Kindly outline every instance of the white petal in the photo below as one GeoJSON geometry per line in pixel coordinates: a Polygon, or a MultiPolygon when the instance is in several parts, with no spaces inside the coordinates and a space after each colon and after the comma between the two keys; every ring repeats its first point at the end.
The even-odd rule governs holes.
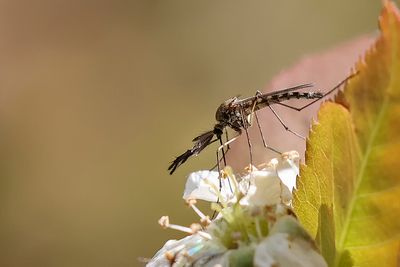
{"type": "Polygon", "coordinates": [[[289,188],[290,192],[294,191],[293,190],[296,186],[296,180],[297,176],[299,173],[299,156],[298,152],[294,151],[290,152],[286,152],[277,167],[277,172],[279,177],[285,185],[289,188]]]}
{"type": "Polygon", "coordinates": [[[278,233],[268,237],[257,246],[254,257],[254,265],[258,267],[274,267],[272,266],[289,267],[295,266],[302,267],[328,267],[322,256],[314,250],[309,242],[297,237],[295,238],[291,237],[286,233],[278,233]]]}
{"type": "Polygon", "coordinates": [[[275,171],[264,170],[262,171],[255,171],[251,173],[252,179],[252,183],[247,194],[243,199],[244,204],[247,202],[251,205],[261,206],[278,204],[283,202],[286,203],[290,201],[292,196],[290,192],[286,186],[282,183],[280,179],[277,175],[275,171]]]}
{"type": "MultiPolygon", "coordinates": [[[[203,200],[213,202],[217,202],[218,198],[217,193],[220,187],[219,172],[213,171],[204,170],[191,173],[188,178],[185,187],[183,198],[186,200],[191,198],[203,200]]],[[[229,184],[228,179],[221,179],[222,187],[220,192],[222,196],[225,200],[231,198],[233,195],[230,188],[229,184]]]]}

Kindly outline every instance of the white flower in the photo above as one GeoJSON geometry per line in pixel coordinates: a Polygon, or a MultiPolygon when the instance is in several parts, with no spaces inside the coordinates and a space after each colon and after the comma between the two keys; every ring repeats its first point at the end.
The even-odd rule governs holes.
{"type": "Polygon", "coordinates": [[[148,267],[185,266],[248,266],[272,267],[277,266],[294,266],[327,267],[326,263],[318,251],[312,239],[295,218],[290,203],[292,196],[291,192],[295,186],[298,173],[299,156],[297,152],[288,152],[281,155],[280,159],[274,159],[259,170],[253,167],[247,175],[237,180],[230,167],[225,167],[221,173],[210,171],[199,171],[190,174],[187,180],[183,197],[200,218],[199,222],[193,224],[187,227],[174,224],[170,224],[168,216],[164,216],[158,221],[162,227],[181,231],[190,235],[180,240],[170,240],[156,254],[147,265],[148,267]],[[220,214],[212,221],[196,207],[196,199],[217,202],[212,204],[212,208],[220,214]]]}

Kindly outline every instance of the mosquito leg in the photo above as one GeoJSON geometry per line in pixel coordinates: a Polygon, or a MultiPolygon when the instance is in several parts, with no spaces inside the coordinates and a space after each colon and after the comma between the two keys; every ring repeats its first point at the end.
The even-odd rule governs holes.
{"type": "MultiPolygon", "coordinates": [[[[228,142],[229,141],[228,132],[226,128],[225,130],[225,134],[226,142],[228,142]]],[[[231,148],[229,147],[231,146],[227,145],[227,151],[231,148]]]]}
{"type": "MultiPolygon", "coordinates": [[[[257,113],[257,111],[255,111],[256,101],[255,101],[252,108],[252,113],[250,114],[254,114],[256,119],[257,125],[262,139],[263,145],[266,148],[276,153],[281,154],[283,154],[282,153],[275,149],[267,145],[263,134],[259,119],[257,113]]],[[[259,91],[256,92],[256,97],[257,97],[263,94],[259,91]]]]}
{"type": "Polygon", "coordinates": [[[258,117],[257,113],[255,111],[254,114],[256,119],[257,125],[259,129],[260,135],[262,139],[263,145],[265,148],[269,148],[268,147],[265,140],[261,127],[258,117]]]}
{"type": "MultiPolygon", "coordinates": [[[[224,147],[226,147],[224,146],[229,147],[229,145],[239,137],[239,135],[235,137],[224,143],[221,143],[221,144],[218,148],[216,152],[217,156],[217,163],[218,171],[219,173],[221,169],[220,166],[221,159],[219,157],[219,151],[222,150],[222,152],[224,147]]],[[[228,150],[223,153],[227,154],[225,153],[231,148],[227,149],[228,150]]],[[[227,163],[225,162],[224,162],[225,164],[227,163]]]]}
{"type": "MultiPolygon", "coordinates": [[[[225,153],[223,149],[223,146],[221,137],[218,137],[219,141],[220,141],[221,145],[217,150],[216,152],[217,162],[217,167],[219,178],[219,190],[221,193],[222,187],[222,181],[220,176],[221,172],[220,161],[219,153],[221,146],[222,148],[223,154],[223,158],[225,166],[226,166],[225,153]]],[[[219,199],[217,199],[217,203],[219,203],[219,199]]]]}
{"type": "MultiPolygon", "coordinates": [[[[219,157],[219,151],[222,150],[223,150],[224,146],[229,146],[229,144],[236,140],[239,137],[237,136],[224,143],[222,143],[222,139],[220,138],[219,138],[221,143],[220,148],[219,146],[216,152],[217,162],[218,173],[220,174],[221,173],[220,162],[221,161],[219,157]]],[[[219,189],[220,193],[222,189],[222,181],[220,176],[219,178],[219,189]]],[[[212,216],[212,219],[215,218],[216,212],[215,210],[212,216]]],[[[230,188],[231,192],[233,192],[233,190],[231,186],[230,182],[228,183],[230,188]]],[[[217,199],[217,203],[219,203],[219,196],[217,199]]],[[[226,162],[225,163],[226,165],[226,162]]]]}
{"type": "MultiPolygon", "coordinates": [[[[211,215],[211,220],[215,219],[216,215],[217,215],[217,211],[215,209],[212,216],[211,215]]],[[[217,203],[219,203],[218,201],[217,203]]]]}
{"type": "Polygon", "coordinates": [[[218,147],[218,151],[222,149],[223,147],[228,146],[240,136],[238,135],[234,137],[227,142],[224,143],[218,147]]]}
{"type": "Polygon", "coordinates": [[[286,131],[288,131],[297,136],[300,138],[304,139],[305,141],[305,139],[306,138],[301,135],[295,132],[288,127],[279,116],[271,106],[270,105],[268,106],[273,113],[279,121],[283,127],[284,127],[286,131]]]}
{"type": "MultiPolygon", "coordinates": [[[[225,129],[226,142],[230,141],[229,140],[228,133],[225,129]]],[[[230,146],[229,143],[226,147],[228,148],[225,150],[225,156],[227,153],[230,149],[230,146]]],[[[215,170],[213,169],[217,168],[217,165],[218,163],[214,165],[210,170],[215,170]]],[[[219,159],[219,162],[221,162],[225,157],[223,159],[219,159]]]]}
{"type": "MultiPolygon", "coordinates": [[[[225,153],[224,149],[220,150],[222,151],[222,153],[224,165],[224,166],[228,165],[226,163],[225,153]]],[[[221,135],[219,138],[218,137],[221,146],[223,146],[223,143],[221,135]]]]}
{"type": "MultiPolygon", "coordinates": [[[[218,175],[220,175],[221,171],[220,173],[220,163],[219,152],[217,149],[216,153],[217,161],[218,175]]],[[[219,177],[219,190],[221,193],[222,185],[222,181],[220,176],[217,177],[219,177]]],[[[211,218],[212,221],[215,217],[217,212],[215,209],[211,218]]],[[[218,195],[217,198],[217,199],[216,203],[220,203],[219,200],[220,200],[218,195]]]]}
{"type": "MultiPolygon", "coordinates": [[[[225,168],[227,165],[226,163],[225,152],[223,148],[224,144],[222,140],[222,139],[221,135],[219,138],[220,144],[222,147],[222,149],[221,149],[223,157],[224,164],[225,168]]],[[[230,183],[230,181],[228,178],[228,184],[231,192],[233,193],[233,191],[232,187],[230,183]]],[[[221,193],[222,185],[222,181],[220,176],[219,181],[220,185],[220,189],[219,189],[221,193]]],[[[229,144],[227,144],[227,149],[229,149],[229,144]]]]}
{"type": "MultiPolygon", "coordinates": [[[[219,157],[219,152],[221,149],[222,151],[225,146],[228,147],[229,147],[229,145],[239,137],[239,135],[235,137],[224,143],[221,143],[221,144],[218,148],[216,152],[217,156],[217,163],[218,171],[219,173],[221,169],[220,166],[221,159],[219,157]]],[[[225,153],[231,148],[227,149],[228,150],[223,153],[227,154],[225,153]]],[[[224,162],[225,164],[227,163],[225,162],[224,162]]]]}
{"type": "MultiPolygon", "coordinates": [[[[219,181],[219,190],[221,193],[222,185],[222,181],[220,176],[221,170],[220,165],[219,150],[216,151],[217,162],[217,166],[219,181]]],[[[217,203],[219,203],[219,199],[217,199],[217,203]]]]}
{"type": "Polygon", "coordinates": [[[262,139],[263,144],[265,148],[270,150],[278,154],[282,154],[283,153],[267,145],[262,131],[258,116],[256,110],[254,113],[256,119],[257,125],[259,129],[260,134],[262,139]]]}
{"type": "MultiPolygon", "coordinates": [[[[218,164],[217,162],[211,169],[210,167],[210,171],[216,169],[218,164]]],[[[225,155],[227,155],[227,154],[230,149],[229,145],[228,145],[226,150],[225,151],[225,155]]],[[[222,162],[223,158],[219,158],[219,162],[222,162]]]]}
{"type": "Polygon", "coordinates": [[[245,117],[244,114],[243,109],[240,110],[242,119],[243,127],[245,131],[247,139],[249,149],[250,163],[252,167],[253,165],[253,159],[252,150],[252,146],[249,135],[248,130],[247,128],[249,127],[248,122],[245,117]]]}
{"type": "Polygon", "coordinates": [[[253,165],[253,159],[252,150],[252,146],[249,135],[247,128],[245,128],[245,131],[248,143],[249,151],[250,160],[250,164],[253,165]]]}
{"type": "Polygon", "coordinates": [[[321,98],[318,98],[305,105],[301,107],[294,107],[284,103],[280,102],[274,102],[274,104],[276,104],[289,108],[293,110],[299,111],[299,112],[313,104],[320,100],[328,94],[323,95],[321,98]]]}
{"type": "Polygon", "coordinates": [[[219,151],[222,150],[226,145],[227,149],[225,152],[225,156],[226,154],[230,149],[229,145],[238,138],[239,135],[235,137],[224,143],[219,146],[216,152],[217,154],[217,164],[211,169],[216,169],[214,168],[218,167],[218,171],[220,171],[220,167],[219,163],[223,160],[223,158],[219,158],[219,151]]]}

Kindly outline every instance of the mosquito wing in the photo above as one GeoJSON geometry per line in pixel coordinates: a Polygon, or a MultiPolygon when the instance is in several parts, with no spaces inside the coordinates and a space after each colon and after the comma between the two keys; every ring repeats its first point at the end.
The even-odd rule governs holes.
{"type": "Polygon", "coordinates": [[[305,84],[301,84],[296,86],[283,89],[279,90],[278,90],[264,94],[262,95],[265,96],[271,96],[277,94],[282,94],[290,92],[312,87],[315,85],[312,83],[309,83],[305,84]]]}
{"type": "Polygon", "coordinates": [[[243,106],[247,106],[253,104],[256,99],[259,98],[268,98],[275,95],[279,95],[295,91],[307,88],[309,88],[315,86],[311,83],[306,83],[308,84],[303,84],[292,87],[287,88],[263,94],[257,95],[259,96],[254,96],[238,100],[236,100],[237,105],[238,104],[242,104],[243,106]]]}

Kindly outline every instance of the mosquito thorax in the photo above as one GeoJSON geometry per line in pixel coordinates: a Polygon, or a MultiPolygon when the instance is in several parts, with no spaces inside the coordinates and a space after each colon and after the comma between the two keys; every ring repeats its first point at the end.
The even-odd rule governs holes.
{"type": "Polygon", "coordinates": [[[216,119],[217,121],[226,125],[230,125],[239,119],[240,121],[242,105],[238,105],[238,99],[239,98],[236,97],[229,99],[222,104],[220,106],[217,110],[216,115],[216,119]]]}
{"type": "Polygon", "coordinates": [[[228,114],[229,110],[232,106],[232,105],[237,99],[237,97],[233,97],[223,102],[217,109],[215,117],[218,122],[225,122],[229,120],[230,116],[230,114],[228,114]]]}

